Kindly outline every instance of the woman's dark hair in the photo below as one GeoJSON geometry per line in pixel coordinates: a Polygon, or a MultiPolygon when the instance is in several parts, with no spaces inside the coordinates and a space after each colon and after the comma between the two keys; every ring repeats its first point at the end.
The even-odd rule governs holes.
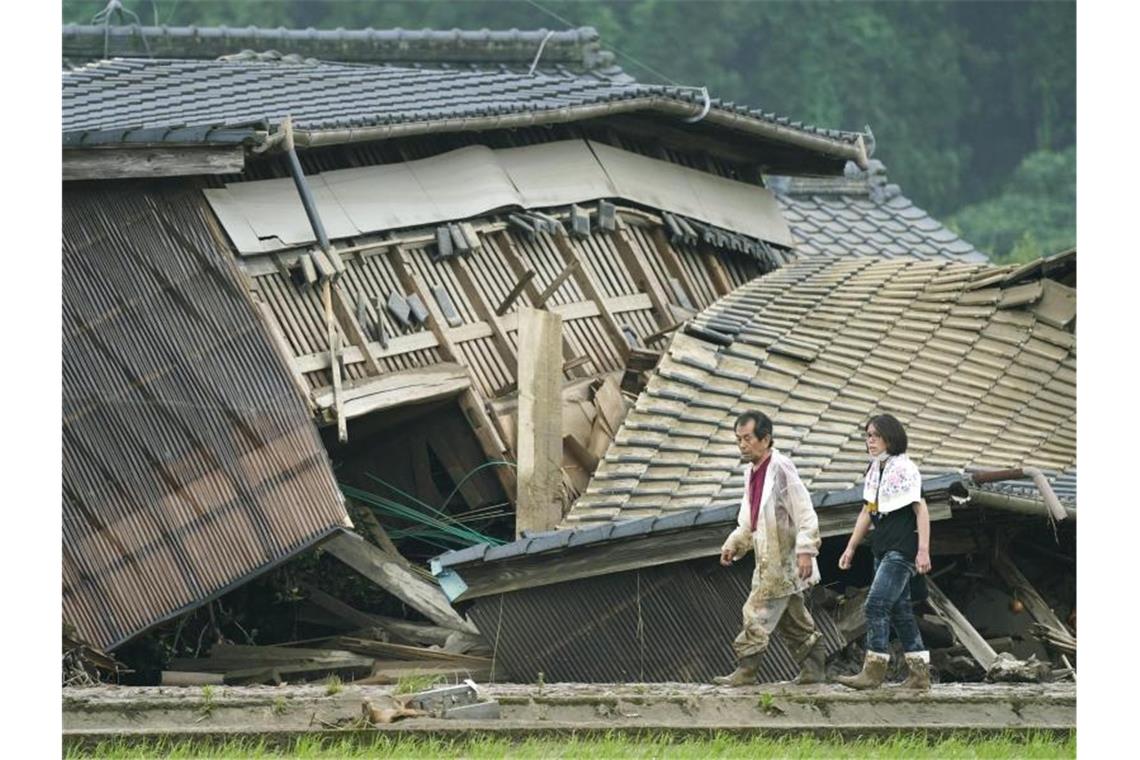
{"type": "Polygon", "coordinates": [[[888,454],[895,455],[905,453],[908,446],[908,440],[906,432],[900,421],[891,414],[880,414],[871,418],[865,426],[865,430],[873,424],[886,445],[888,454]]]}
{"type": "MultiPolygon", "coordinates": [[[[735,422],[734,429],[740,427],[750,420],[754,423],[754,429],[753,434],[758,440],[767,435],[772,438],[773,424],[770,418],[762,412],[755,410],[748,410],[739,415],[735,422]]],[[[770,446],[772,442],[770,439],[770,446]]]]}

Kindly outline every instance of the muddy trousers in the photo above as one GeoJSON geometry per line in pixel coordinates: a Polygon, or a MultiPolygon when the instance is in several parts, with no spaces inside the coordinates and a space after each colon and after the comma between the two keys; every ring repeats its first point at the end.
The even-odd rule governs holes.
{"type": "Polygon", "coordinates": [[[771,634],[778,630],[787,645],[793,658],[798,662],[803,660],[809,651],[821,637],[812,617],[806,606],[802,592],[775,598],[762,599],[753,590],[743,607],[743,628],[733,642],[733,648],[738,660],[762,654],[768,648],[771,634]]]}

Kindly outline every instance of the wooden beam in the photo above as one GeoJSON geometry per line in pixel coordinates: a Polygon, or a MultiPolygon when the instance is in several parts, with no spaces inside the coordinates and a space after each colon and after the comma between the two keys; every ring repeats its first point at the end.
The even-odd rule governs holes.
{"type": "Polygon", "coordinates": [[[717,253],[713,250],[709,250],[706,246],[702,246],[703,249],[701,253],[709,271],[714,288],[718,296],[725,296],[733,290],[731,283],[721,261],[717,253]]]}
{"type": "Polygon", "coordinates": [[[527,270],[519,279],[516,284],[504,299],[502,303],[495,309],[495,314],[501,316],[507,313],[518,298],[523,292],[527,284],[536,274],[534,270],[527,270]]]}
{"type": "Polygon", "coordinates": [[[987,673],[997,659],[997,653],[933,581],[928,578],[929,602],[939,616],[948,623],[957,639],[983,668],[987,673]]]}
{"type": "Polygon", "coordinates": [[[427,325],[438,342],[440,353],[446,361],[460,361],[462,354],[458,351],[450,333],[448,323],[429,288],[420,275],[412,273],[404,257],[406,252],[402,245],[389,249],[389,259],[402,287],[408,292],[417,293],[429,313],[427,325]]]}
{"type": "Polygon", "coordinates": [[[629,354],[630,346],[624,332],[609,309],[604,295],[587,263],[582,261],[563,235],[555,235],[552,239],[566,261],[573,266],[573,275],[585,295],[597,306],[604,330],[613,342],[619,357],[625,358],[629,354]]]}
{"type": "MultiPolygon", "coordinates": [[[[507,231],[503,230],[494,234],[494,240],[505,261],[517,277],[521,279],[529,269],[524,264],[507,231]]],[[[537,288],[531,278],[524,285],[524,290],[532,304],[536,301],[539,295],[537,288]]],[[[569,360],[575,358],[575,354],[565,335],[561,335],[561,339],[563,360],[569,360]]],[[[580,376],[587,374],[587,370],[581,367],[571,371],[580,376]]]]}
{"type": "Polygon", "coordinates": [[[63,181],[99,179],[146,178],[196,175],[238,174],[244,170],[244,150],[241,146],[223,147],[180,147],[92,148],[63,150],[63,181]]]}
{"type": "MultiPolygon", "coordinates": [[[[469,388],[458,399],[460,407],[488,461],[503,461],[510,462],[512,458],[503,440],[485,407],[483,401],[475,391],[469,388]]],[[[499,465],[491,468],[506,493],[508,500],[515,503],[518,493],[518,485],[515,469],[507,465],[499,465]]]]}
{"type": "MultiPolygon", "coordinates": [[[[437,347],[439,343],[434,334],[428,331],[408,335],[390,337],[388,347],[384,349],[378,341],[369,342],[369,349],[374,356],[385,358],[437,347]]],[[[298,356],[294,360],[298,371],[305,373],[325,369],[330,367],[328,351],[298,356]]],[[[360,349],[354,346],[348,346],[342,352],[342,362],[347,365],[362,362],[364,357],[360,349]]]]}
{"type": "Polygon", "coordinates": [[[650,237],[653,241],[659,255],[669,274],[678,281],[692,305],[699,310],[701,301],[697,297],[696,290],[679,257],[665,237],[664,233],[660,227],[651,227],[650,232],[650,237]]]}
{"type": "Polygon", "coordinates": [[[313,604],[350,625],[363,629],[378,628],[412,644],[442,646],[450,635],[454,633],[453,629],[376,615],[358,610],[316,587],[302,582],[301,587],[306,593],[313,604]]]}
{"type": "Polygon", "coordinates": [[[561,287],[563,283],[573,275],[578,267],[578,262],[575,260],[567,264],[546,289],[544,289],[532,303],[533,308],[537,309],[541,309],[549,298],[561,287]]]}
{"type": "Polygon", "coordinates": [[[322,547],[354,570],[430,619],[438,625],[468,633],[478,633],[477,629],[461,617],[451,606],[443,592],[438,587],[414,574],[385,552],[357,535],[341,532],[326,541],[322,547]]]}
{"type": "Polygon", "coordinates": [[[342,405],[342,414],[346,419],[377,411],[415,403],[423,403],[456,396],[470,387],[470,377],[463,366],[453,362],[442,362],[423,368],[386,373],[380,376],[362,379],[347,387],[341,387],[338,397],[336,389],[321,389],[314,394],[314,401],[320,409],[328,409],[338,402],[342,405]]]}
{"type": "Polygon", "coordinates": [[[628,223],[618,215],[616,231],[611,234],[611,238],[625,266],[632,276],[635,287],[647,294],[651,302],[653,311],[657,319],[659,329],[673,322],[673,316],[669,306],[669,300],[658,279],[652,272],[640,249],[629,242],[628,223]]]}
{"type": "Polygon", "coordinates": [[[549,312],[527,308],[519,311],[518,491],[516,510],[516,537],[520,536],[523,530],[542,531],[555,527],[562,517],[560,504],[556,499],[561,481],[562,442],[561,425],[561,381],[562,358],[557,351],[562,328],[562,317],[549,312]]]}
{"type": "Polygon", "coordinates": [[[341,356],[340,333],[336,328],[333,312],[330,280],[326,279],[320,284],[323,309],[326,322],[332,380],[332,402],[331,406],[337,426],[338,434],[338,440],[342,443],[347,442],[347,426],[342,407],[341,364],[341,356]]]}
{"type": "Polygon", "coordinates": [[[1010,588],[1016,598],[1022,602],[1033,619],[1038,623],[1057,630],[1071,637],[1072,633],[1011,560],[1006,551],[997,551],[991,558],[991,566],[1010,588]]]}
{"type": "Polygon", "coordinates": [[[369,348],[369,341],[357,319],[347,298],[338,284],[334,282],[331,286],[331,296],[334,315],[340,328],[354,346],[359,349],[368,372],[372,375],[379,375],[383,373],[383,369],[369,348]]]}
{"type": "Polygon", "coordinates": [[[509,368],[517,368],[517,355],[502,326],[499,313],[491,307],[481,287],[475,282],[465,258],[461,256],[449,259],[453,271],[480,319],[490,326],[492,340],[503,360],[504,365],[509,368]]]}

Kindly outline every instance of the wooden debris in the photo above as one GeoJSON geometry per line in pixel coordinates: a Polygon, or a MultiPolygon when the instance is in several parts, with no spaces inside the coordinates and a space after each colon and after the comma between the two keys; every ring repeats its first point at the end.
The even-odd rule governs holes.
{"type": "Polygon", "coordinates": [[[439,625],[473,634],[479,633],[476,628],[462,618],[452,607],[439,587],[414,574],[391,555],[354,534],[343,532],[324,542],[323,547],[340,560],[439,625]]]}
{"type": "Polygon", "coordinates": [[[348,679],[369,674],[373,668],[373,658],[342,650],[305,648],[281,646],[260,646],[219,644],[215,646],[206,658],[176,658],[169,663],[167,670],[188,672],[197,674],[206,673],[223,674],[225,684],[270,682],[279,680],[318,679],[334,673],[348,679]]]}
{"type": "Polygon", "coordinates": [[[521,535],[523,530],[540,531],[552,529],[562,518],[561,507],[556,500],[561,479],[562,444],[561,421],[562,360],[561,349],[562,318],[558,314],[527,308],[519,311],[519,396],[517,446],[518,458],[518,498],[516,508],[516,537],[521,535]]]}
{"type": "Polygon", "coordinates": [[[504,299],[502,303],[496,308],[495,313],[498,317],[506,314],[536,274],[533,269],[527,269],[519,278],[516,284],[504,299]]]}
{"type": "Polygon", "coordinates": [[[225,680],[224,674],[219,673],[163,670],[160,677],[160,686],[186,686],[219,685],[224,684],[225,680]]]}
{"type": "Polygon", "coordinates": [[[935,583],[928,578],[929,602],[939,616],[949,624],[959,642],[965,647],[987,673],[997,660],[998,655],[985,639],[977,631],[935,583]]]}

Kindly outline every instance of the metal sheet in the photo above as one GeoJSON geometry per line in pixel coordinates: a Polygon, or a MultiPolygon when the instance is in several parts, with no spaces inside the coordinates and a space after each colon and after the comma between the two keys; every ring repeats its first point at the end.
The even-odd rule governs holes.
{"type": "MultiPolygon", "coordinates": [[[[331,239],[463,219],[509,207],[537,209],[607,198],[621,198],[679,214],[775,243],[792,245],[792,239],[769,190],[580,139],[496,150],[477,144],[415,161],[335,170],[312,175],[309,180],[323,221],[331,239]]],[[[240,253],[255,253],[311,243],[315,240],[290,178],[231,183],[223,190],[207,191],[207,198],[240,253]]]]}
{"type": "MultiPolygon", "coordinates": [[[[546,682],[709,682],[715,676],[730,672],[735,665],[731,644],[741,625],[741,608],[749,592],[752,569],[747,562],[726,569],[709,559],[701,559],[512,592],[476,601],[469,613],[493,650],[495,660],[515,682],[534,682],[541,671],[546,682]]],[[[760,682],[794,679],[799,667],[777,633],[761,665],[760,682]]],[[[824,637],[829,655],[846,645],[831,617],[810,602],[809,607],[824,637]]]]}
{"type": "Polygon", "coordinates": [[[728,179],[591,141],[589,145],[608,176],[618,197],[695,219],[770,242],[791,247],[794,241],[773,194],[765,188],[728,179]]]}
{"type": "Polygon", "coordinates": [[[197,191],[156,182],[112,188],[108,185],[64,191],[62,280],[63,620],[75,625],[81,637],[100,647],[112,648],[148,627],[195,606],[304,549],[347,521],[343,502],[305,404],[244,289],[231,258],[206,233],[206,207],[197,191]]]}

